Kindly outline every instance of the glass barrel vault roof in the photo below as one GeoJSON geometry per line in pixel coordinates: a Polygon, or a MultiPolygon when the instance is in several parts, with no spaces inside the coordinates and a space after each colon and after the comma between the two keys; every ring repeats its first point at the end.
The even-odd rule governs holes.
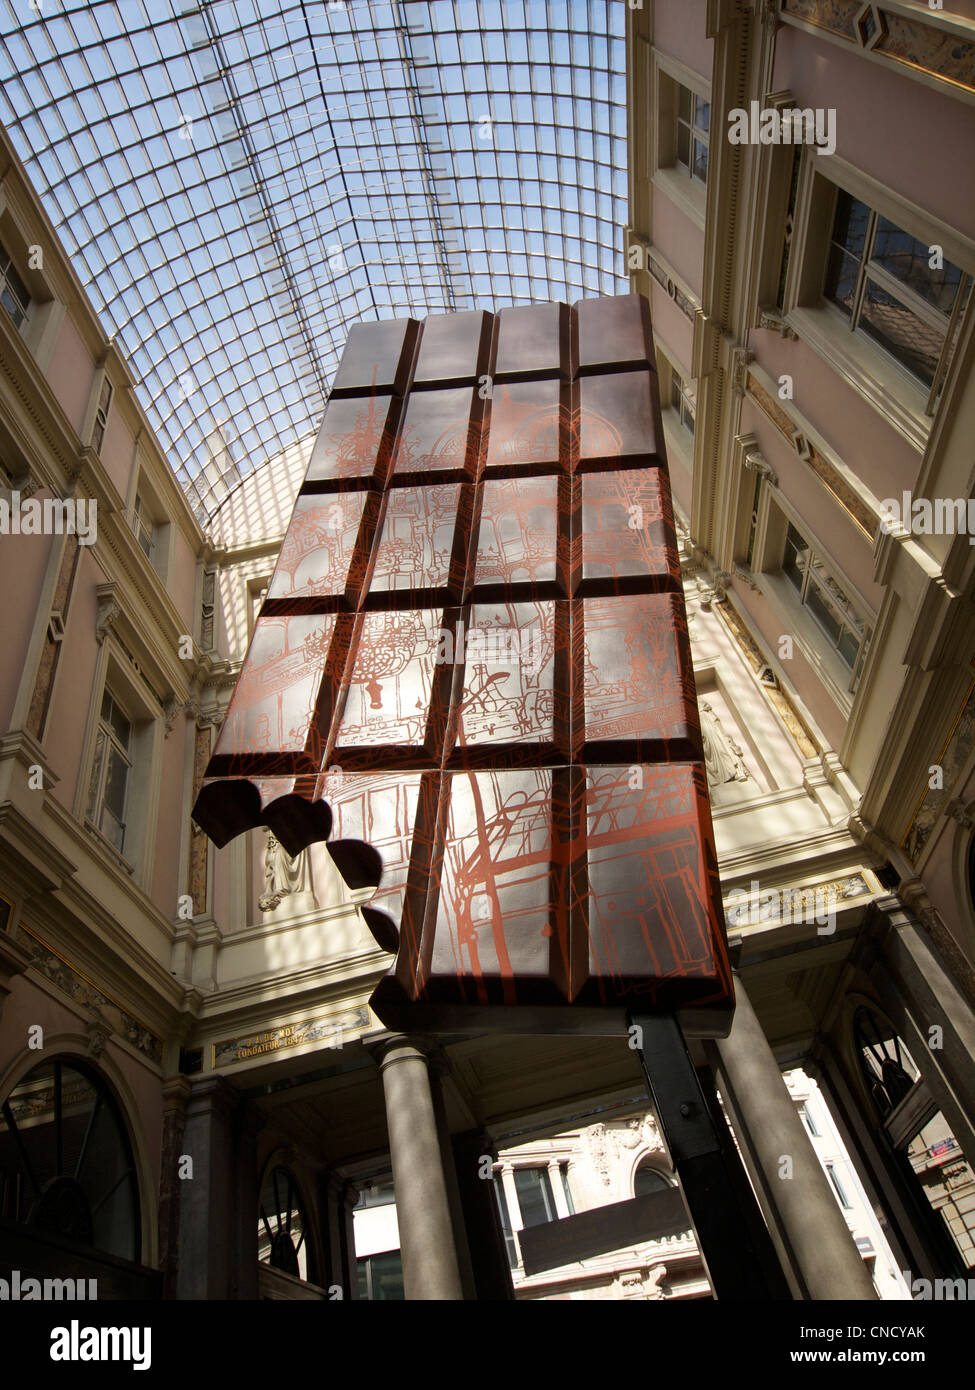
{"type": "Polygon", "coordinates": [[[91,298],[133,369],[141,402],[198,516],[204,521],[242,476],[315,428],[350,324],[355,321],[625,292],[620,232],[626,214],[623,0],[201,0],[0,0],[0,115],[91,298]]]}

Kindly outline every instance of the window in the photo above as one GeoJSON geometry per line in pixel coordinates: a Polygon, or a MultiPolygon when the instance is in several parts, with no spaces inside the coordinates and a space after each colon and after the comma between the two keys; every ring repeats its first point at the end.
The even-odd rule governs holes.
{"type": "Polygon", "coordinates": [[[88,819],[121,855],[125,836],[125,817],[129,777],[132,765],[132,724],[107,689],[103,696],[89,791],[88,819]]]}
{"type": "Polygon", "coordinates": [[[135,1164],[123,1115],[111,1091],[95,1069],[79,1059],[65,1056],[51,1059],[32,1069],[13,1089],[0,1108],[0,1218],[23,1223],[47,1234],[136,1262],[140,1256],[140,1211],[135,1164]]]}
{"type": "Polygon", "coordinates": [[[825,299],[844,315],[851,330],[866,335],[928,389],[929,410],[944,378],[958,322],[970,295],[972,278],[946,259],[932,267],[932,249],[851,194],[839,189],[833,219],[823,292],[825,299]]]}
{"type": "Polygon", "coordinates": [[[782,572],[795,589],[803,606],[807,608],[828,638],[831,646],[850,670],[851,676],[848,690],[855,690],[865,662],[871,631],[841,587],[826,568],[822,559],[793,525],[788,524],[782,572]]]}
{"type": "Polygon", "coordinates": [[[107,424],[108,416],[113,394],[113,387],[106,376],[102,382],[93,430],[93,445],[96,452],[100,452],[107,424]]]}
{"type": "Polygon", "coordinates": [[[358,1291],[360,1300],[377,1301],[401,1301],[405,1298],[401,1255],[399,1251],[392,1251],[357,1259],[358,1291]]]}
{"type": "Polygon", "coordinates": [[[799,1107],[799,1113],[809,1134],[814,1137],[820,1137],[821,1132],[817,1126],[815,1119],[807,1103],[802,1103],[799,1107]]]}
{"type": "Polygon", "coordinates": [[[710,103],[678,83],[677,97],[675,147],[675,163],[693,179],[706,184],[709,148],[710,103]]]}
{"type": "Polygon", "coordinates": [[[634,1197],[640,1197],[650,1193],[668,1189],[671,1185],[667,1178],[648,1162],[644,1161],[638,1168],[634,1176],[634,1197]]]}
{"type": "Polygon", "coordinates": [[[674,367],[670,368],[670,404],[679,419],[681,424],[693,438],[695,423],[695,415],[696,403],[693,390],[674,367]]]}
{"type": "Polygon", "coordinates": [[[309,1225],[297,1183],[288,1168],[277,1164],[268,1171],[260,1194],[258,1236],[258,1259],[272,1268],[303,1280],[315,1282],[316,1272],[307,1237],[309,1225]]]}
{"type": "Polygon", "coordinates": [[[155,538],[155,527],[143,498],[141,494],[136,496],[133,527],[139,543],[147,557],[152,560],[155,538]]]}
{"type": "Polygon", "coordinates": [[[851,1209],[851,1204],[845,1190],[835,1170],[835,1165],[827,1163],[826,1165],[826,1172],[832,1186],[841,1206],[845,1209],[851,1209]]]}
{"type": "Polygon", "coordinates": [[[24,325],[28,317],[31,301],[29,291],[14,266],[11,257],[4,246],[0,242],[0,301],[18,329],[24,325]]]}
{"type": "Polygon", "coordinates": [[[546,1168],[515,1168],[514,1177],[523,1226],[530,1227],[558,1219],[548,1169],[546,1168]]]}

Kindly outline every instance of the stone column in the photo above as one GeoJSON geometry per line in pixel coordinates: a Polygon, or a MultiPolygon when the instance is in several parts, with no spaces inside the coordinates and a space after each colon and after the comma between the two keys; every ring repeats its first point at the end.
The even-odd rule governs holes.
{"type": "MultiPolygon", "coordinates": [[[[194,1080],[187,1104],[181,1154],[192,1159],[192,1176],[181,1179],[180,1196],[177,1295],[180,1300],[226,1299],[231,1296],[234,1257],[238,1244],[235,1226],[235,1182],[236,1170],[233,1115],[238,1099],[232,1088],[221,1078],[210,1073],[194,1080]]],[[[254,1222],[256,1231],[257,1214],[255,1205],[254,1222]]]]}
{"type": "Polygon", "coordinates": [[[872,1281],[801,1122],[775,1058],[751,1004],[739,974],[735,976],[736,1008],[730,1036],[713,1044],[719,1060],[722,1090],[740,1125],[739,1140],[753,1157],[759,1193],[793,1266],[802,1297],[813,1300],[873,1300],[876,1296],[872,1281]]]}
{"type": "Polygon", "coordinates": [[[181,1181],[179,1177],[179,1159],[184,1150],[184,1132],[187,1102],[191,1091],[191,1083],[188,1077],[178,1075],[163,1081],[163,1130],[162,1137],[159,1212],[159,1258],[163,1279],[162,1297],[170,1300],[177,1296],[177,1283],[180,1213],[181,1181]]]}
{"type": "Polygon", "coordinates": [[[462,1284],[455,1244],[426,1057],[413,1040],[396,1035],[380,1044],[378,1050],[382,1075],[401,1248],[405,1298],[409,1301],[463,1300],[462,1284]]]}

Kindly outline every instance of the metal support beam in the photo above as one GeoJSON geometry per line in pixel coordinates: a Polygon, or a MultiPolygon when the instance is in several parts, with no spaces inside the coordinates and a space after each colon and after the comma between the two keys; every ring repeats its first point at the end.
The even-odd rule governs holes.
{"type": "Polygon", "coordinates": [[[790,1296],[753,1194],[729,1136],[718,1129],[722,1121],[709,1104],[675,1016],[631,1014],[628,1022],[640,1031],[633,1035],[661,1129],[679,1180],[695,1235],[716,1297],[720,1300],[785,1300],[790,1296]]]}

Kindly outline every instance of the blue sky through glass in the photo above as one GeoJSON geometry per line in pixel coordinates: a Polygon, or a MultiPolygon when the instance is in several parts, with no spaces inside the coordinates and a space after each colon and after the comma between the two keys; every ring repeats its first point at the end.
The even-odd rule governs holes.
{"type": "Polygon", "coordinates": [[[0,0],[0,113],[92,300],[132,366],[142,406],[201,520],[249,470],[316,428],[349,326],[354,321],[626,292],[620,233],[626,211],[624,0],[316,0],[34,0],[0,0]]]}

